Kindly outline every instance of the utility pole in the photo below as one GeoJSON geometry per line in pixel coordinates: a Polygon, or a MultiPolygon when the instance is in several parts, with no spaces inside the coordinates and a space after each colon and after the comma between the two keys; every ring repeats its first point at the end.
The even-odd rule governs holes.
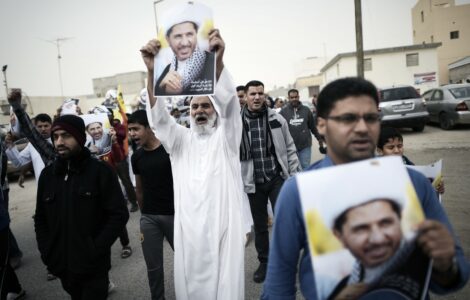
{"type": "Polygon", "coordinates": [[[4,65],[2,68],[2,70],[4,78],[4,84],[6,91],[6,100],[8,97],[8,93],[9,93],[7,81],[7,77],[6,73],[8,65],[4,65]]]}
{"type": "Polygon", "coordinates": [[[64,96],[63,89],[62,75],[61,68],[61,61],[62,57],[60,53],[60,49],[61,43],[62,43],[68,40],[73,39],[73,37],[69,38],[65,38],[64,37],[60,38],[56,38],[55,40],[45,40],[45,41],[53,44],[56,45],[57,49],[58,70],[59,74],[59,79],[61,95],[62,97],[64,96]]]}
{"type": "Polygon", "coordinates": [[[354,0],[355,2],[355,19],[356,41],[356,48],[357,70],[357,76],[363,78],[364,76],[364,61],[363,46],[362,23],[362,17],[361,0],[354,0]]]}

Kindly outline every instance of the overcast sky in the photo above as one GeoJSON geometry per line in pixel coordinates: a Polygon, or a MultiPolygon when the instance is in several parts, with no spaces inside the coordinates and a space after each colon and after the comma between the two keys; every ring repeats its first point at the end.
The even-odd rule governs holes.
{"type": "MultiPolygon", "coordinates": [[[[60,95],[56,45],[44,41],[71,36],[61,47],[64,94],[68,96],[92,94],[92,79],[132,71],[145,70],[138,49],[155,35],[155,20],[152,0],[40,0],[0,0],[0,65],[8,64],[7,76],[9,87],[21,87],[29,96],[60,95]]],[[[327,55],[330,59],[338,53],[355,51],[354,0],[201,0],[207,5],[213,8],[215,25],[219,29],[226,43],[225,64],[232,74],[237,85],[255,79],[263,81],[269,90],[275,85],[284,86],[295,81],[300,61],[307,57],[327,55]]],[[[411,11],[417,0],[362,0],[363,17],[364,49],[370,49],[408,45],[412,44],[411,11]]],[[[166,0],[156,8],[171,4],[175,0],[166,0]]],[[[0,91],[0,97],[4,98],[5,92],[3,85],[0,91]]]]}

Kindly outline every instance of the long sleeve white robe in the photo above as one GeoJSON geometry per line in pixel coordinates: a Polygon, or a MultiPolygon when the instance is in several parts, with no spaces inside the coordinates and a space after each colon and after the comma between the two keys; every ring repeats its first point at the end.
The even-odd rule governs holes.
{"type": "Polygon", "coordinates": [[[200,135],[176,123],[166,110],[164,102],[160,98],[151,110],[151,113],[157,136],[170,156],[174,183],[175,222],[174,227],[174,273],[176,296],[178,300],[195,299],[212,299],[227,300],[244,298],[244,246],[245,232],[243,228],[242,203],[243,195],[239,154],[242,125],[239,109],[239,103],[231,77],[224,68],[216,87],[213,105],[218,114],[215,131],[208,135],[200,135]]]}

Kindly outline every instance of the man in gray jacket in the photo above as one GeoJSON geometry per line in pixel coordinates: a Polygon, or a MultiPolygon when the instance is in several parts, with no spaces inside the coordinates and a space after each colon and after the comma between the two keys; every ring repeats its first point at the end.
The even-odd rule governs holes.
{"type": "Polygon", "coordinates": [[[304,169],[310,166],[311,159],[312,133],[318,141],[320,146],[320,152],[324,154],[323,141],[316,127],[315,120],[312,113],[308,107],[303,105],[299,100],[299,92],[295,88],[288,91],[289,102],[279,113],[285,118],[289,125],[289,130],[296,147],[302,169],[304,169]]]}
{"type": "Polygon", "coordinates": [[[294,142],[290,134],[286,120],[266,105],[263,82],[257,81],[250,81],[245,86],[246,103],[241,112],[243,128],[240,156],[244,189],[248,196],[254,224],[255,236],[255,245],[260,265],[254,274],[253,280],[258,283],[263,282],[265,278],[269,249],[269,241],[267,205],[268,197],[274,209],[276,199],[284,180],[295,173],[301,170],[294,142]]]}

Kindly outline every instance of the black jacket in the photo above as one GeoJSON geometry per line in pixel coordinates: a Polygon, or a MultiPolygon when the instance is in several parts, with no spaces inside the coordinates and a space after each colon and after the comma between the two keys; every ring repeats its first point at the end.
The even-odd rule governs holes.
{"type": "Polygon", "coordinates": [[[59,159],[43,170],[39,179],[35,217],[35,225],[36,237],[41,257],[51,273],[59,276],[65,272],[79,275],[100,272],[107,272],[110,268],[110,248],[124,228],[129,216],[128,210],[115,173],[107,164],[91,157],[89,150],[85,149],[70,161],[59,159]]]}

